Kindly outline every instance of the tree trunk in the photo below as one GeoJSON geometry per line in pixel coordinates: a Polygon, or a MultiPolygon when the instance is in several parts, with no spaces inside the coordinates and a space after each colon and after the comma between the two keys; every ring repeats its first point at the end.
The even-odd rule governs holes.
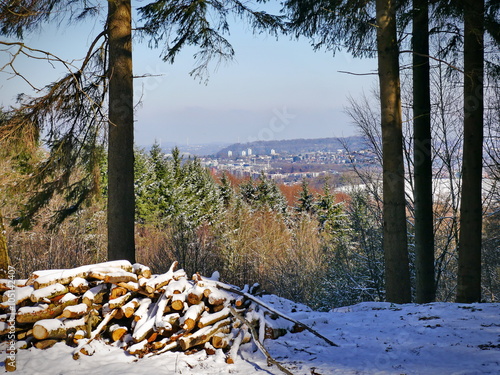
{"type": "Polygon", "coordinates": [[[134,145],[133,124],[133,82],[132,59],[131,16],[131,0],[108,0],[109,71],[109,112],[108,157],[108,260],[125,259],[135,264],[134,222],[135,218],[134,179],[134,156],[133,149],[134,145]]]}
{"type": "Polygon", "coordinates": [[[7,241],[5,230],[3,223],[3,217],[0,211],[0,279],[7,279],[9,275],[8,274],[10,264],[10,260],[8,252],[7,241]]]}
{"type": "Polygon", "coordinates": [[[482,174],[483,118],[483,102],[484,18],[484,0],[466,0],[464,4],[464,137],[462,175],[462,189],[460,213],[459,257],[457,302],[468,303],[481,301],[481,272],[482,196],[481,186],[482,174]]]}
{"type": "Polygon", "coordinates": [[[399,73],[399,53],[396,29],[396,22],[395,3],[391,0],[376,0],[377,26],[378,69],[380,88],[382,138],[383,150],[383,207],[386,297],[387,301],[398,303],[406,303],[411,301],[411,293],[407,239],[404,172],[402,140],[402,122],[399,73]]]}
{"type": "Polygon", "coordinates": [[[413,34],[412,38],[413,46],[413,100],[414,134],[414,193],[415,231],[416,303],[426,303],[434,301],[435,297],[434,252],[433,205],[432,192],[432,169],[431,146],[431,125],[430,114],[431,110],[430,95],[429,41],[429,19],[428,15],[429,9],[428,0],[413,0],[413,34]]]}

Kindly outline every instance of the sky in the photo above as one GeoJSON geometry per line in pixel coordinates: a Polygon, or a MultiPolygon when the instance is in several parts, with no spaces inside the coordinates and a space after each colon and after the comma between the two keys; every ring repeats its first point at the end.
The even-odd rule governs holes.
{"type": "MultiPolygon", "coordinates": [[[[333,56],[331,52],[320,51],[314,52],[308,40],[292,40],[287,36],[254,35],[240,22],[231,23],[231,34],[227,37],[235,49],[234,61],[219,65],[212,64],[208,83],[202,82],[190,76],[189,72],[195,67],[193,55],[197,49],[189,48],[181,52],[173,65],[162,61],[160,57],[161,49],[149,49],[146,42],[133,44],[134,76],[150,75],[134,80],[136,107],[135,142],[139,146],[146,146],[155,142],[185,144],[227,143],[302,138],[340,137],[354,135],[357,131],[344,111],[348,96],[357,97],[377,84],[376,75],[353,75],[340,72],[345,71],[364,74],[376,72],[376,61],[372,59],[354,59],[349,54],[341,52],[333,56]]],[[[46,27],[33,35],[28,36],[25,41],[28,46],[44,49],[69,59],[82,58],[92,38],[101,30],[102,20],[94,20],[83,24],[57,27],[46,27]]],[[[40,61],[36,62],[19,60],[18,65],[23,73],[39,86],[49,83],[62,74],[63,68],[40,61]]],[[[8,79],[7,74],[0,74],[0,105],[5,107],[13,104],[17,94],[21,92],[30,93],[30,87],[19,78],[8,79]]],[[[5,62],[5,54],[0,54],[0,62],[5,62]]]]}

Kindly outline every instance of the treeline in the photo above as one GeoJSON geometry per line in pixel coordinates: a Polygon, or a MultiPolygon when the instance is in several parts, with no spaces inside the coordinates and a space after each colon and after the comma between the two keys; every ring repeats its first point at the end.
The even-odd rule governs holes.
{"type": "MultiPolygon", "coordinates": [[[[137,261],[153,266],[153,272],[165,272],[175,259],[189,273],[199,272],[206,275],[218,270],[225,282],[239,285],[260,283],[265,290],[318,309],[324,309],[366,301],[381,301],[385,299],[384,271],[384,256],[382,244],[382,206],[369,189],[352,186],[341,193],[332,191],[327,183],[319,193],[305,180],[292,201],[285,198],[288,187],[278,185],[264,175],[255,180],[238,178],[226,173],[214,175],[196,159],[183,159],[176,148],[167,158],[158,145],[154,145],[150,151],[136,150],[135,157],[136,227],[137,261]]],[[[106,221],[105,200],[101,199],[74,214],[56,229],[49,231],[43,225],[50,220],[51,208],[41,213],[39,223],[29,231],[14,232],[9,227],[7,239],[13,264],[21,278],[36,269],[67,268],[106,260],[106,221]]],[[[456,252],[450,252],[439,269],[438,299],[453,300],[456,281],[456,252]]],[[[490,251],[485,247],[485,262],[491,262],[484,275],[484,296],[489,300],[497,300],[500,289],[498,279],[494,275],[494,248],[490,251]]],[[[491,234],[486,226],[485,237],[494,238],[498,223],[491,222],[491,234]]],[[[435,234],[440,241],[446,241],[447,233],[435,234]]],[[[102,180],[107,179],[103,171],[102,180]]]]}

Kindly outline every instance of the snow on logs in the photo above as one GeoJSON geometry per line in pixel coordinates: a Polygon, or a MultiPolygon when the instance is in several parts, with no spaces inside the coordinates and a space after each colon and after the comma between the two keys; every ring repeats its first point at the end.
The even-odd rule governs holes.
{"type": "MultiPolygon", "coordinates": [[[[176,261],[165,274],[153,275],[149,267],[124,261],[113,261],[70,269],[37,271],[32,273],[28,279],[17,283],[14,291],[4,287],[0,279],[0,295],[3,302],[0,306],[0,328],[7,325],[9,306],[7,302],[16,304],[16,338],[23,341],[25,347],[46,348],[61,340],[75,347],[74,358],[78,358],[80,354],[92,355],[87,343],[97,338],[122,348],[134,355],[139,356],[160,354],[168,350],[183,351],[187,353],[203,350],[212,355],[217,348],[226,352],[228,364],[233,361],[240,345],[251,340],[249,325],[256,326],[256,331],[270,333],[264,338],[274,338],[275,328],[284,324],[276,321],[276,314],[268,314],[256,298],[245,298],[256,291],[254,287],[241,290],[236,287],[220,283],[216,277],[205,278],[196,273],[190,280],[183,269],[178,270],[176,261]],[[234,310],[246,318],[246,324],[234,315],[234,310]]],[[[0,337],[6,335],[8,330],[0,329],[0,337]]],[[[291,330],[292,326],[286,320],[284,326],[291,330]]]]}

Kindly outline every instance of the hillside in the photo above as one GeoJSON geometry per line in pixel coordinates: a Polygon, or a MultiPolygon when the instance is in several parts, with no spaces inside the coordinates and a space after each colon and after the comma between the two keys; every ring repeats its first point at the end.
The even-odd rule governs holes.
{"type": "Polygon", "coordinates": [[[217,153],[217,157],[226,157],[231,150],[234,156],[239,155],[244,151],[252,150],[252,154],[257,155],[270,155],[272,150],[279,154],[289,154],[296,155],[311,152],[315,152],[319,151],[326,152],[335,152],[340,149],[344,149],[343,143],[346,142],[353,151],[362,149],[366,147],[366,139],[360,136],[350,136],[352,137],[338,138],[302,139],[284,140],[257,141],[248,143],[238,143],[225,147],[217,153]]]}

